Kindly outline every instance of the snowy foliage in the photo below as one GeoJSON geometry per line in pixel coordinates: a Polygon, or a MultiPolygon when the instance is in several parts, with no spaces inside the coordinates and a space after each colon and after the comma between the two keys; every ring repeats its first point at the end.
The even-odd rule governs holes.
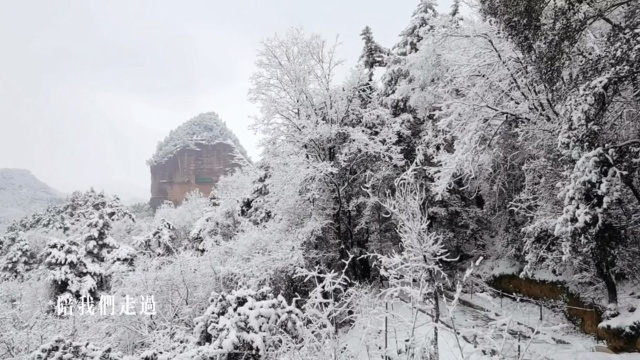
{"type": "Polygon", "coordinates": [[[63,238],[52,238],[48,243],[43,255],[45,265],[50,271],[50,277],[55,287],[55,294],[64,298],[96,297],[98,291],[104,289],[107,285],[108,279],[103,264],[111,252],[119,247],[118,243],[112,238],[110,232],[113,222],[125,219],[134,219],[126,208],[122,206],[117,198],[110,198],[103,194],[91,190],[85,193],[75,193],[56,211],[54,217],[59,221],[53,226],[61,226],[67,236],[63,238]]]}
{"type": "MultiPolygon", "coordinates": [[[[228,241],[234,238],[238,232],[242,222],[241,217],[242,213],[240,202],[249,197],[254,187],[253,182],[253,178],[256,174],[251,167],[247,167],[235,172],[230,176],[221,178],[216,188],[211,194],[206,207],[201,211],[201,215],[191,228],[189,235],[189,246],[199,251],[204,251],[218,245],[222,242],[228,241]]],[[[258,212],[258,202],[256,202],[254,212],[258,212]]]]}
{"type": "Polygon", "coordinates": [[[268,287],[255,291],[245,288],[241,288],[228,294],[221,294],[213,293],[210,300],[211,305],[201,317],[195,318],[196,325],[195,332],[199,339],[199,344],[207,346],[214,350],[220,350],[219,354],[227,354],[224,359],[262,359],[269,353],[277,350],[281,342],[280,337],[297,338],[303,326],[301,311],[294,306],[290,305],[280,296],[275,298],[268,287]]]}
{"type": "Polygon", "coordinates": [[[176,129],[159,146],[149,164],[160,162],[181,149],[222,142],[234,145],[234,159],[244,167],[220,179],[209,198],[193,192],[179,207],[168,203],[152,213],[143,205],[128,210],[118,200],[97,192],[75,193],[65,203],[14,222],[0,241],[0,356],[30,354],[42,339],[61,333],[63,337],[43,347],[38,356],[88,357],[102,351],[85,341],[97,338],[138,359],[354,359],[358,358],[439,359],[447,355],[467,359],[509,358],[507,347],[521,344],[520,335],[530,337],[521,359],[543,324],[535,329],[489,311],[472,315],[453,311],[468,300],[462,290],[484,285],[466,269],[484,258],[494,276],[505,262],[522,275],[547,274],[584,296],[583,302],[607,306],[605,326],[623,324],[619,304],[628,297],[618,296],[622,284],[640,281],[640,177],[639,72],[640,8],[636,2],[509,1],[505,0],[455,1],[450,14],[436,12],[435,1],[421,0],[396,44],[387,48],[377,42],[368,26],[362,32],[363,47],[357,67],[344,72],[334,44],[298,28],[265,38],[259,50],[249,96],[259,109],[253,128],[262,134],[261,162],[252,165],[237,140],[215,113],[202,114],[176,129]],[[96,296],[107,290],[117,296],[156,294],[159,314],[153,317],[125,316],[99,320],[58,318],[47,312],[51,296],[96,296]],[[4,333],[15,333],[26,345],[10,342],[4,333]]]}
{"type": "Polygon", "coordinates": [[[181,205],[177,207],[170,202],[166,202],[156,210],[154,217],[153,224],[156,229],[162,227],[165,222],[169,222],[173,226],[175,234],[182,246],[188,237],[197,221],[203,216],[203,212],[207,207],[209,201],[199,190],[195,190],[187,195],[181,205]]]}
{"type": "Polygon", "coordinates": [[[177,241],[176,228],[169,222],[162,218],[158,227],[148,234],[134,239],[133,246],[144,252],[149,252],[159,256],[174,255],[177,251],[177,241]]]}
{"type": "Polygon", "coordinates": [[[86,360],[118,360],[122,359],[122,355],[116,352],[112,352],[111,348],[99,348],[88,342],[75,342],[70,340],[66,340],[61,337],[57,337],[52,341],[41,346],[38,350],[31,354],[30,359],[35,360],[79,359],[86,360]]]}
{"type": "Polygon", "coordinates": [[[11,233],[4,236],[2,240],[5,251],[0,252],[2,255],[0,258],[0,276],[6,279],[11,278],[23,278],[27,272],[31,269],[35,262],[35,255],[29,244],[26,240],[23,233],[19,232],[20,233],[11,233]]]}

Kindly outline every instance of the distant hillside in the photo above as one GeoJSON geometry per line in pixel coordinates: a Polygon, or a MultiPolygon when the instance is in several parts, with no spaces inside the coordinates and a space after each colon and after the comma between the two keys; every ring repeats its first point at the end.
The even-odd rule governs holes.
{"type": "Polygon", "coordinates": [[[22,169],[0,169],[0,233],[4,232],[7,226],[13,221],[31,213],[45,209],[48,205],[56,203],[64,196],[61,193],[53,189],[35,177],[30,171],[22,169]]]}

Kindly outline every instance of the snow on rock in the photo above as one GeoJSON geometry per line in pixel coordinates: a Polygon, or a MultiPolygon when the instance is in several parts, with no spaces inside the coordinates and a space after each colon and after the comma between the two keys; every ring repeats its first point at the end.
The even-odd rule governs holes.
{"type": "Polygon", "coordinates": [[[637,305],[626,309],[621,309],[620,314],[599,324],[599,330],[606,340],[610,348],[614,350],[627,352],[640,351],[640,310],[637,310],[637,305]]]}
{"type": "Polygon", "coordinates": [[[21,169],[0,169],[0,233],[3,233],[8,225],[13,221],[21,218],[31,213],[43,210],[50,205],[54,205],[60,203],[62,198],[62,194],[36,178],[29,170],[21,169]]]}
{"type": "Polygon", "coordinates": [[[217,143],[227,143],[233,145],[244,159],[249,159],[248,155],[233,132],[227,128],[226,123],[221,120],[217,113],[212,112],[200,114],[170,132],[168,136],[162,141],[158,143],[157,149],[152,158],[147,161],[148,165],[153,165],[164,162],[179,150],[185,148],[192,148],[197,149],[197,144],[204,144],[211,145],[217,143]]]}

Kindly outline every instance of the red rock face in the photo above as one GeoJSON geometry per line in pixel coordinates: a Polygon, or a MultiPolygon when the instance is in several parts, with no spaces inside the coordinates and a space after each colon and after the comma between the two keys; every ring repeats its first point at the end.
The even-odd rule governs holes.
{"type": "Polygon", "coordinates": [[[200,190],[205,196],[209,195],[221,176],[228,174],[231,169],[240,165],[233,163],[234,157],[233,153],[235,149],[227,143],[217,143],[212,145],[198,144],[197,149],[185,148],[180,150],[164,162],[159,164],[151,165],[151,194],[150,205],[155,209],[165,201],[170,201],[177,205],[181,204],[187,194],[196,189],[200,190]]]}

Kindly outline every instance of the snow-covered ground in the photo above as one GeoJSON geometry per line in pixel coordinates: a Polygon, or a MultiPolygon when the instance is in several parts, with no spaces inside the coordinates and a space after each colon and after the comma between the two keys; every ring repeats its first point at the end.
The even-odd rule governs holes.
{"type": "Polygon", "coordinates": [[[549,356],[549,360],[636,360],[640,359],[640,354],[611,354],[591,352],[581,352],[579,353],[570,354],[566,353],[558,354],[549,356]]]}
{"type": "MultiPolygon", "coordinates": [[[[387,316],[387,340],[386,355],[391,359],[408,359],[407,353],[411,351],[410,339],[413,339],[413,347],[428,346],[433,336],[434,324],[430,317],[419,311],[412,311],[411,306],[400,301],[389,305],[389,312],[387,316]]],[[[377,328],[374,339],[360,327],[356,326],[344,336],[346,347],[356,359],[380,359],[385,352],[384,330],[384,321],[382,316],[375,324],[377,328]]],[[[454,360],[463,358],[461,354],[470,359],[481,359],[481,355],[472,345],[460,337],[456,338],[452,330],[442,327],[439,330],[439,349],[442,360],[454,360]]]]}
{"type": "MultiPolygon", "coordinates": [[[[476,359],[492,359],[607,360],[613,359],[640,360],[640,354],[614,355],[594,352],[594,348],[599,345],[594,337],[583,334],[565,318],[561,312],[543,306],[543,319],[540,321],[540,309],[537,305],[508,298],[501,299],[477,292],[472,298],[469,294],[462,294],[461,299],[474,303],[473,307],[457,304],[450,314],[445,305],[441,306],[442,321],[445,325],[440,327],[439,336],[440,358],[444,360],[476,359]],[[483,349],[473,346],[474,340],[484,345],[483,349]],[[494,351],[494,357],[489,356],[494,351]]],[[[409,304],[399,301],[388,305],[387,319],[386,352],[389,359],[406,359],[409,342],[413,339],[414,346],[424,346],[429,344],[433,335],[434,324],[430,316],[413,308],[409,304]]],[[[380,359],[385,352],[384,312],[380,312],[374,321],[365,325],[357,325],[343,336],[345,346],[356,359],[380,359]]]]}
{"type": "MultiPolygon", "coordinates": [[[[501,299],[486,293],[477,293],[472,296],[464,293],[461,298],[491,311],[484,313],[487,317],[497,320],[502,319],[511,322],[513,329],[528,335],[533,333],[532,328],[536,332],[526,352],[530,355],[524,358],[534,359],[552,355],[557,356],[561,354],[571,354],[590,352],[598,344],[595,338],[581,333],[575,326],[571,324],[561,312],[547,307],[542,306],[542,320],[540,320],[540,307],[532,303],[506,297],[501,299]]],[[[459,309],[462,313],[468,308],[460,305],[459,309]]],[[[511,344],[511,348],[516,348],[517,344],[511,344]]],[[[520,340],[525,343],[530,340],[520,340]]],[[[512,349],[506,349],[512,353],[512,349]]]]}

